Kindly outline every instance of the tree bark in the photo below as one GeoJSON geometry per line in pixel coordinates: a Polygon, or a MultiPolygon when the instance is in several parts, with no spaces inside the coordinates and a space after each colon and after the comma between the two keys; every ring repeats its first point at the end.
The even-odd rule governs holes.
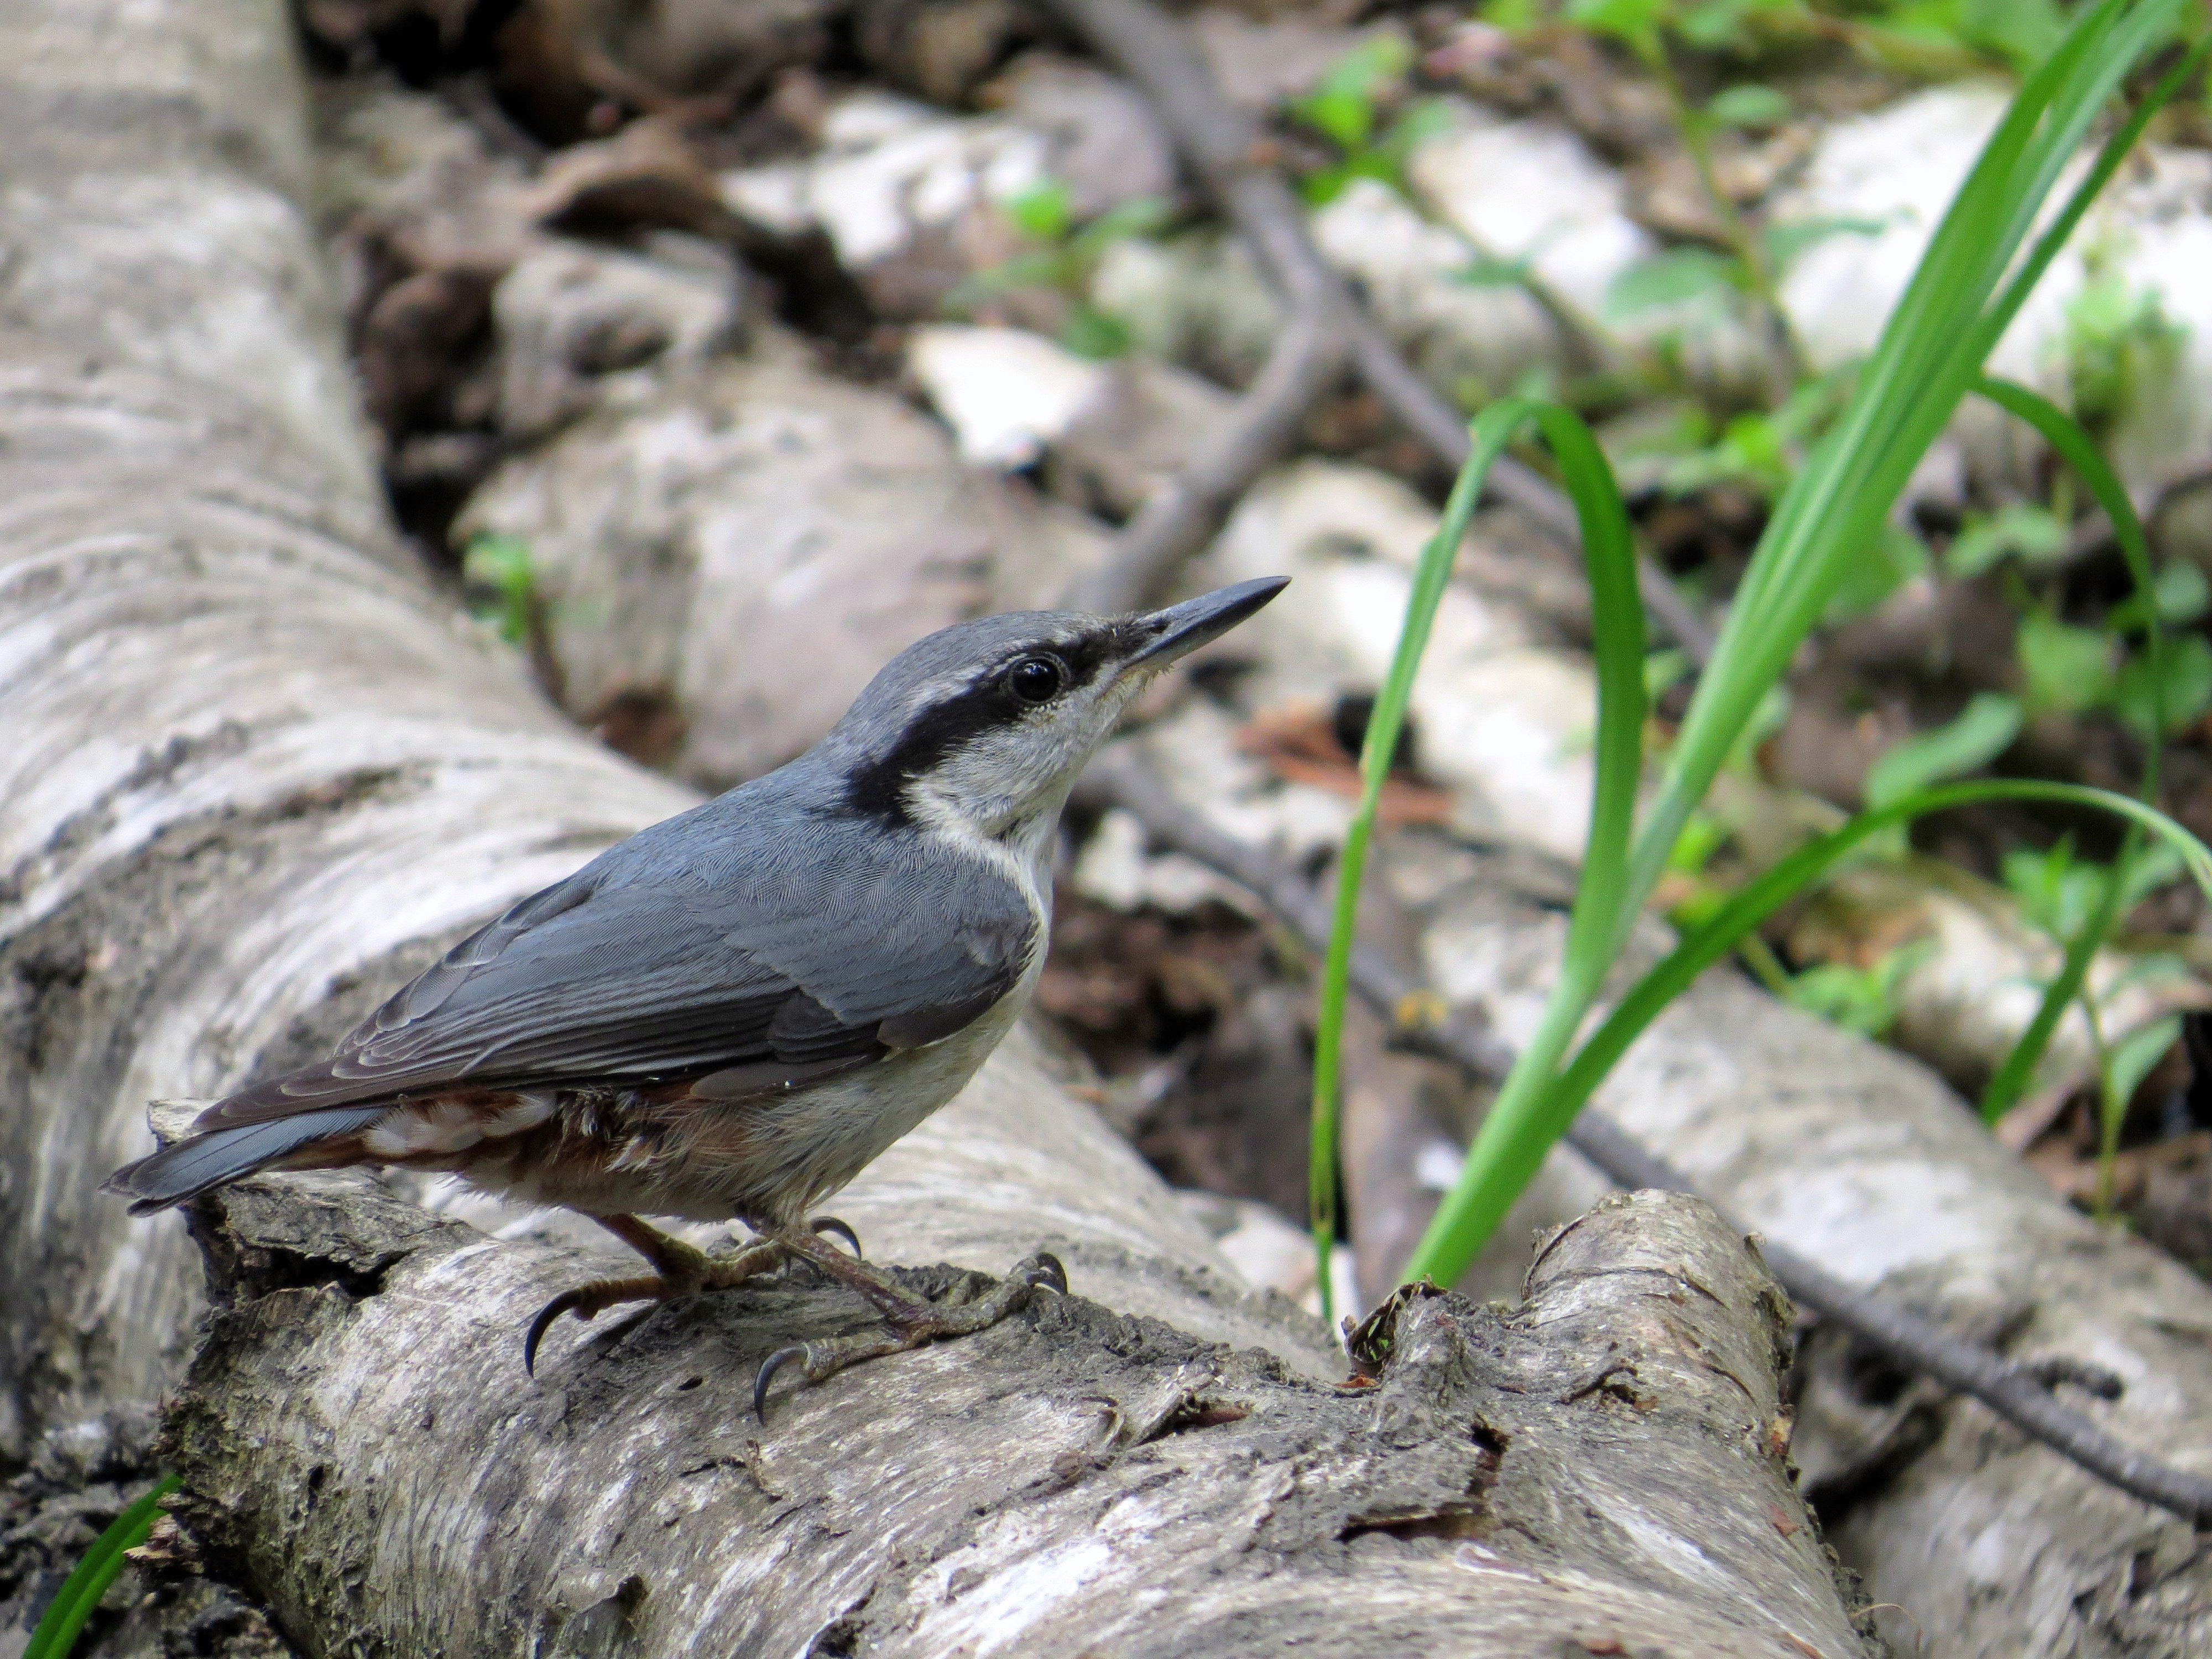
{"type": "MultiPolygon", "coordinates": [[[[1433,1295],[1403,1307],[1382,1382],[1354,1389],[1300,1378],[1266,1352],[1216,1346],[1079,1297],[1048,1297],[985,1335],[854,1370],[750,1416],[751,1375],[772,1347],[865,1324],[858,1300],[817,1280],[692,1301],[559,1356],[525,1382],[514,1333],[580,1266],[563,1252],[493,1242],[338,1176],[249,1182],[210,1203],[202,1222],[221,1308],[171,1420],[190,1534],[221,1572],[260,1594],[307,1650],[412,1654],[1261,1655],[1313,1644],[1349,1655],[1671,1651],[1716,1656],[1863,1653],[1784,1469],[1788,1430],[1778,1386],[1787,1308],[1754,1255],[1698,1201],[1656,1194],[1613,1199],[1550,1241],[1514,1314],[1433,1295]]],[[[974,1092],[1030,1107],[1036,1097],[1005,1067],[974,1092]]],[[[936,1267],[905,1276],[939,1292],[963,1276],[936,1267]]]]}
{"type": "MultiPolygon", "coordinates": [[[[271,1178],[211,1200],[198,1213],[218,1305],[171,1422],[189,1534],[168,1542],[265,1598],[289,1638],[310,1652],[891,1651],[1260,1652],[1296,1636],[1360,1652],[1522,1653],[1539,1638],[1743,1656],[1863,1650],[1786,1469],[1777,1368],[1783,1305],[1755,1258],[1700,1205],[1657,1195],[1612,1206],[1557,1240],[1518,1316],[1428,1298],[1407,1308],[1381,1384],[1340,1389],[1328,1344],[1295,1310],[1237,1288],[1157,1180],[1017,1043],[955,1104],[880,1163],[841,1206],[880,1258],[994,1270],[1042,1243],[1061,1251],[1078,1289],[981,1338],[875,1363],[781,1401],[769,1430],[747,1422],[742,1397],[769,1346],[852,1321],[842,1292],[796,1278],[550,1344],[542,1382],[522,1376],[517,1331],[537,1303],[588,1270],[577,1252],[520,1237],[501,1243],[357,1176],[271,1178]]],[[[274,0],[3,0],[0,12],[0,149],[11,169],[0,393],[0,857],[6,1213],[0,1282],[11,1458],[88,1413],[173,1386],[203,1304],[177,1218],[133,1224],[95,1185],[143,1144],[148,1097],[210,1095],[315,1050],[458,933],[690,798],[569,731],[413,568],[384,521],[300,210],[305,132],[297,75],[274,0]]],[[[914,1282],[957,1291],[962,1269],[927,1267],[914,1282]]],[[[549,1230],[475,1207],[510,1233],[549,1230]]]]}

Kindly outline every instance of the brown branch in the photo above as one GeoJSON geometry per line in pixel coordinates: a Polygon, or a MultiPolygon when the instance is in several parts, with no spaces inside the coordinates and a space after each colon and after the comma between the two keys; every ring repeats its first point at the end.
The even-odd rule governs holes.
{"type": "MultiPolygon", "coordinates": [[[[1282,177],[1265,162],[1267,151],[1254,127],[1229,105],[1183,29],[1146,0],[1050,0],[1060,15],[1145,91],[1184,157],[1247,241],[1265,275],[1301,316],[1325,304],[1358,374],[1395,415],[1449,468],[1459,469],[1469,455],[1469,441],[1463,416],[1417,374],[1323,257],[1310,236],[1304,209],[1282,177]]],[[[1561,491],[1538,471],[1507,455],[1492,465],[1486,488],[1491,496],[1513,506],[1569,548],[1579,545],[1579,529],[1573,507],[1561,491]]],[[[1638,559],[1639,586],[1648,609],[1680,647],[1701,665],[1711,657],[1714,635],[1690,602],[1648,556],[1638,559]]]]}
{"type": "Polygon", "coordinates": [[[1258,474],[1290,448],[1306,412],[1342,371],[1344,355],[1337,318],[1325,297],[1293,314],[1217,441],[1149,501],[1116,536],[1105,563],[1074,587],[1067,601],[1076,608],[1108,613],[1139,609],[1182,560],[1199,550],[1258,474]]]}
{"type": "MultiPolygon", "coordinates": [[[[1933,1322],[1844,1281],[1808,1259],[1770,1241],[1761,1246],[1769,1266],[1795,1299],[1903,1364],[1977,1401],[2027,1435],[2130,1495],[2203,1526],[2212,1525],[2212,1480],[2126,1447],[2083,1416],[2057,1402],[2035,1375],[1976,1343],[1957,1338],[1933,1322]]],[[[1331,909],[1323,894],[1267,852],[1224,834],[1187,809],[1139,764],[1124,755],[1094,766],[1083,786],[1088,799],[1129,811],[1154,842],[1207,865],[1253,893],[1314,952],[1327,950],[1331,909]]],[[[1495,1081],[1510,1067],[1513,1053],[1479,1019],[1456,1009],[1439,1024],[1420,1017],[1438,1000],[1380,951],[1362,943],[1352,952],[1352,988],[1392,1025],[1401,1045],[1453,1061],[1472,1079],[1495,1081]]],[[[1701,1193],[1688,1177],[1594,1108],[1585,1106],[1567,1134],[1570,1145],[1612,1179],[1628,1189],[1656,1188],[1705,1196],[1727,1216],[1727,1207],[1701,1193]]]]}

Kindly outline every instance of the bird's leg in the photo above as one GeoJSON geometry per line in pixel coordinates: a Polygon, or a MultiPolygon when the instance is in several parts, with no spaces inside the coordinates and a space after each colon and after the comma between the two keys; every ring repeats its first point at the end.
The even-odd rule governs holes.
{"type": "Polygon", "coordinates": [[[797,1364],[810,1385],[862,1361],[920,1346],[930,1341],[972,1334],[994,1325],[1026,1304],[1040,1285],[1066,1293],[1066,1273],[1056,1257],[1041,1252],[1019,1262],[1003,1279],[971,1302],[939,1304],[908,1290],[880,1269],[836,1249],[819,1238],[817,1232],[781,1227],[769,1233],[769,1240],[860,1294],[884,1316],[887,1331],[800,1343],[775,1352],[763,1363],[755,1383],[755,1413],[764,1420],[767,1394],[775,1375],[787,1365],[797,1364]]]}
{"type": "Polygon", "coordinates": [[[565,1291],[549,1301],[532,1322],[525,1342],[526,1370],[533,1373],[536,1352],[545,1331],[562,1315],[572,1312],[586,1322],[607,1308],[630,1302],[670,1300],[702,1291],[732,1287],[782,1264],[789,1255],[783,1243],[764,1238],[753,1241],[732,1255],[718,1259],[629,1215],[595,1215],[592,1218],[644,1256],[655,1270],[652,1275],[596,1280],[565,1291]]]}

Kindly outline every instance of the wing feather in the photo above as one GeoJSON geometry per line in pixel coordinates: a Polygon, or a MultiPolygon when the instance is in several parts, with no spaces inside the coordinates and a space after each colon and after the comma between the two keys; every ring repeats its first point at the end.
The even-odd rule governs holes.
{"type": "MultiPolygon", "coordinates": [[[[226,1098],[201,1117],[201,1128],[236,1126],[340,1105],[463,1086],[514,1088],[726,1073],[766,1086],[861,1064],[957,1032],[1014,988],[1039,940],[1028,902],[1010,877],[911,836],[865,833],[863,826],[817,820],[781,842],[783,855],[734,875],[723,860],[688,857],[683,836],[646,831],[469,936],[352,1031],[328,1060],[226,1098]]],[[[655,828],[698,831],[698,814],[655,828]]]]}

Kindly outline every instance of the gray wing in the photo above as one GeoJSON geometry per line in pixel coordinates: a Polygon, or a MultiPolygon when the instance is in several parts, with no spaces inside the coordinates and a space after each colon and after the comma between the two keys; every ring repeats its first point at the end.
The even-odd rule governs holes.
{"type": "Polygon", "coordinates": [[[859,827],[815,820],[805,835],[777,838],[805,851],[733,870],[726,853],[648,831],[513,908],[457,946],[347,1036],[329,1060],[225,1099],[199,1120],[205,1130],[258,1121],[306,1110],[455,1086],[509,1088],[691,1076],[735,1067],[751,1087],[855,1066],[955,1033],[1011,992],[1040,942],[1027,901],[1010,878],[908,837],[863,833],[859,827]]]}

